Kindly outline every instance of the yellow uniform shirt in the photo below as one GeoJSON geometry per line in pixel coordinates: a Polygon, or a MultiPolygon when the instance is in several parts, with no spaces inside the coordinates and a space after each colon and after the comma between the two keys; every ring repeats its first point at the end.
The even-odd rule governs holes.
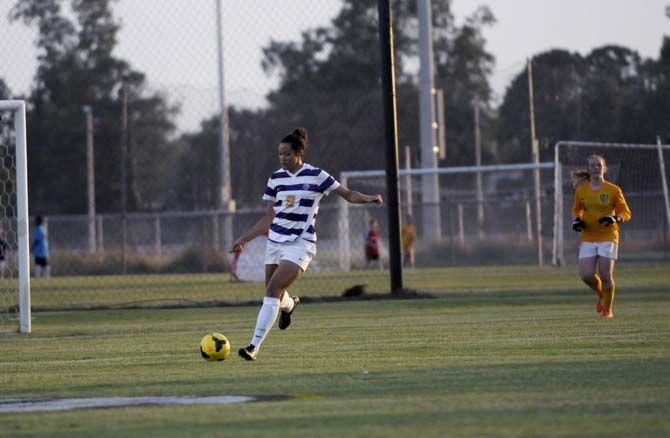
{"type": "Polygon", "coordinates": [[[602,225],[597,221],[604,216],[611,215],[616,215],[624,222],[628,221],[631,217],[631,212],[619,187],[607,181],[603,181],[601,187],[597,189],[592,189],[589,183],[585,182],[578,186],[575,193],[572,211],[573,216],[581,216],[586,226],[584,230],[580,233],[580,239],[584,242],[602,242],[611,241],[618,245],[618,224],[613,224],[609,226],[602,225]]]}
{"type": "Polygon", "coordinates": [[[412,248],[413,246],[416,235],[416,229],[414,225],[406,224],[401,227],[402,243],[404,248],[412,248]]]}

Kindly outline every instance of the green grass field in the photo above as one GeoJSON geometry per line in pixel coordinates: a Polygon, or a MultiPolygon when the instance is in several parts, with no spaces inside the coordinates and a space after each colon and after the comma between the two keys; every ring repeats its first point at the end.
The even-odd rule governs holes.
{"type": "MultiPolygon", "coordinates": [[[[232,353],[226,362],[210,363],[199,358],[197,343],[206,332],[217,330],[227,335],[236,349],[248,342],[257,314],[257,306],[205,308],[35,312],[32,335],[0,334],[0,402],[4,399],[127,396],[216,395],[286,396],[290,399],[231,405],[159,406],[0,414],[0,436],[412,436],[669,436],[670,425],[670,268],[666,265],[621,265],[618,271],[618,292],[614,320],[597,320],[591,294],[579,284],[574,268],[540,269],[530,267],[470,268],[408,273],[408,286],[436,292],[436,299],[382,300],[302,304],[295,314],[293,325],[286,331],[272,330],[255,363],[243,362],[232,353]]],[[[297,293],[318,295],[319,276],[306,276],[297,293]]],[[[259,301],[261,293],[256,286],[248,295],[259,301]]],[[[385,280],[375,273],[381,291],[385,280]]],[[[59,280],[65,294],[68,280],[59,280]]],[[[245,293],[234,298],[243,301],[249,298],[245,293]]]]}

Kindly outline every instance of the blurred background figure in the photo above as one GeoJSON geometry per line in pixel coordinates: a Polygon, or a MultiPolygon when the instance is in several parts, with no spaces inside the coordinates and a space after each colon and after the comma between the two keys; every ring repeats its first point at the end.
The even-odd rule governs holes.
{"type": "Polygon", "coordinates": [[[406,215],[406,222],[402,225],[401,230],[403,257],[403,262],[405,266],[415,267],[415,257],[414,244],[416,236],[416,228],[413,222],[413,218],[411,213],[406,215]]]}
{"type": "Polygon", "coordinates": [[[6,259],[7,253],[10,247],[8,243],[4,237],[4,229],[0,226],[0,278],[4,278],[4,275],[6,267],[6,259]]]}
{"type": "Polygon", "coordinates": [[[35,226],[33,239],[31,247],[33,254],[35,263],[34,270],[34,276],[37,278],[42,277],[49,278],[50,274],[50,269],[48,260],[49,256],[48,240],[46,230],[42,216],[38,215],[35,219],[35,226]]]}
{"type": "Polygon", "coordinates": [[[369,269],[376,262],[382,271],[383,266],[380,255],[380,251],[381,233],[379,229],[379,221],[374,218],[369,221],[370,228],[366,236],[365,241],[366,270],[369,269]]]}

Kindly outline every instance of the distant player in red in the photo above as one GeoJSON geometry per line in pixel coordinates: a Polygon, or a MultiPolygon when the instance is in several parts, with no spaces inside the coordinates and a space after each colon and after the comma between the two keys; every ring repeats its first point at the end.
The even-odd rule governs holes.
{"type": "Polygon", "coordinates": [[[380,256],[380,251],[381,233],[379,229],[379,220],[372,218],[369,223],[370,229],[366,235],[365,244],[366,268],[369,269],[374,262],[378,263],[379,269],[383,269],[383,265],[380,256]]]}

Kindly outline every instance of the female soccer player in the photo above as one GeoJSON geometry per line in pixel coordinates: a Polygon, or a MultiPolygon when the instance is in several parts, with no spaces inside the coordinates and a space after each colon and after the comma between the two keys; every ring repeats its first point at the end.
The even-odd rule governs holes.
{"type": "Polygon", "coordinates": [[[267,201],[266,213],[258,222],[233,244],[233,252],[242,251],[246,243],[267,232],[268,238],[265,255],[266,287],[264,300],[259,312],[253,336],[248,346],[239,349],[238,353],[245,360],[255,360],[261,345],[279,315],[279,329],[284,330],[291,324],[291,315],[299,301],[298,297],[290,298],[287,289],[302,276],[316,252],[316,242],[315,221],[319,208],[319,202],[325,195],[334,192],[350,203],[382,203],[382,195],[366,195],[343,187],[325,171],[302,162],[308,145],[307,134],[305,128],[298,128],[282,139],[278,147],[279,160],[281,168],[273,173],[268,180],[263,200],[267,201]]]}
{"type": "Polygon", "coordinates": [[[604,158],[598,155],[588,156],[586,170],[574,171],[571,174],[575,188],[575,192],[572,212],[574,217],[572,225],[574,230],[580,233],[579,266],[579,273],[582,280],[597,293],[596,311],[602,314],[601,318],[613,318],[612,308],[615,292],[615,283],[613,277],[614,266],[618,252],[619,224],[630,220],[631,213],[620,188],[604,179],[607,168],[604,158]]]}

